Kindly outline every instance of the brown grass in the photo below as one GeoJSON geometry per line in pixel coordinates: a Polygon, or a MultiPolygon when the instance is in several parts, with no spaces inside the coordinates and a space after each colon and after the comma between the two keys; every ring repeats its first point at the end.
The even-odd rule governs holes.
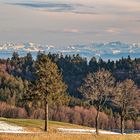
{"type": "Polygon", "coordinates": [[[140,135],[123,135],[125,136],[117,135],[100,135],[98,136],[90,134],[88,135],[81,135],[69,134],[53,133],[42,133],[40,134],[0,134],[0,140],[140,140],[140,135]]]}

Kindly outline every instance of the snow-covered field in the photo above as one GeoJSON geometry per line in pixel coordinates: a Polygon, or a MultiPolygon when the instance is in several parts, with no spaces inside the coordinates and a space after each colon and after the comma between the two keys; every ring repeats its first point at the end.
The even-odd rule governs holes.
{"type": "MultiPolygon", "coordinates": [[[[94,134],[95,132],[95,130],[85,129],[70,129],[62,128],[58,128],[59,133],[60,132],[74,134],[94,134]]],[[[101,134],[121,134],[119,133],[109,131],[105,131],[101,130],[98,132],[101,134]]]]}
{"type": "Polygon", "coordinates": [[[3,121],[0,121],[0,133],[31,133],[26,131],[25,132],[24,128],[16,125],[12,125],[7,123],[3,121]]]}

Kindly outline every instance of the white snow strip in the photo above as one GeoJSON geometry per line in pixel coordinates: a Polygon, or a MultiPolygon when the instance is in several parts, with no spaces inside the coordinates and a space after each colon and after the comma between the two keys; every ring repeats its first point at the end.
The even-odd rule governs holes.
{"type": "MultiPolygon", "coordinates": [[[[95,130],[85,129],[72,129],[62,128],[58,128],[58,131],[65,133],[78,134],[95,134],[95,130]]],[[[108,131],[99,130],[99,133],[102,134],[121,134],[119,133],[108,131]]]]}
{"type": "Polygon", "coordinates": [[[24,130],[24,128],[16,125],[12,125],[2,121],[0,121],[0,133],[30,133],[32,132],[28,132],[24,130]]]}

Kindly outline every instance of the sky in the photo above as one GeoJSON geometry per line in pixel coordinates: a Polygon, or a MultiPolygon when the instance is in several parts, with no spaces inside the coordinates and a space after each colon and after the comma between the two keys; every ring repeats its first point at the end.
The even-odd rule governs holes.
{"type": "Polygon", "coordinates": [[[140,43],[140,0],[0,0],[0,43],[9,42],[19,43],[20,42],[32,42],[36,43],[49,44],[57,46],[71,45],[76,44],[83,44],[95,42],[103,42],[120,41],[128,43],[140,43]]]}

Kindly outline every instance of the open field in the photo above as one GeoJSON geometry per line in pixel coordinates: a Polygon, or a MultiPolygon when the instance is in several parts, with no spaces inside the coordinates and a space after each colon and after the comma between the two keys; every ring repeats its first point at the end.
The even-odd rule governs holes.
{"type": "Polygon", "coordinates": [[[125,135],[127,136],[114,135],[108,136],[110,135],[98,135],[100,136],[92,135],[74,135],[66,134],[54,133],[50,133],[46,134],[44,133],[42,134],[17,134],[19,135],[13,134],[0,134],[0,140],[140,140],[140,135],[125,135]]]}
{"type": "MultiPolygon", "coordinates": [[[[44,126],[44,122],[43,120],[27,119],[14,119],[0,118],[0,121],[2,121],[12,124],[24,127],[26,129],[24,130],[32,131],[43,132],[44,126]]],[[[49,132],[56,132],[56,129],[59,128],[72,128],[87,129],[94,129],[89,127],[77,125],[73,124],[60,122],[54,121],[49,121],[49,132]]]]}
{"type": "Polygon", "coordinates": [[[140,140],[140,135],[123,135],[125,136],[117,135],[98,135],[100,136],[93,135],[89,134],[91,135],[82,135],[68,134],[54,133],[56,132],[50,133],[50,132],[46,134],[45,133],[35,134],[0,134],[0,140],[140,140]]]}
{"type": "Polygon", "coordinates": [[[29,120],[21,119],[10,119],[0,118],[0,121],[4,121],[8,123],[17,125],[21,126],[25,128],[25,130],[37,132],[39,132],[40,133],[24,134],[0,134],[0,140],[140,140],[140,136],[139,134],[135,135],[136,134],[130,135],[101,135],[97,136],[93,134],[64,134],[57,131],[57,128],[72,128],[89,129],[91,128],[77,125],[75,125],[67,123],[56,122],[50,121],[49,124],[49,132],[47,133],[43,132],[43,121],[41,120],[33,120],[27,119],[29,120]]]}

